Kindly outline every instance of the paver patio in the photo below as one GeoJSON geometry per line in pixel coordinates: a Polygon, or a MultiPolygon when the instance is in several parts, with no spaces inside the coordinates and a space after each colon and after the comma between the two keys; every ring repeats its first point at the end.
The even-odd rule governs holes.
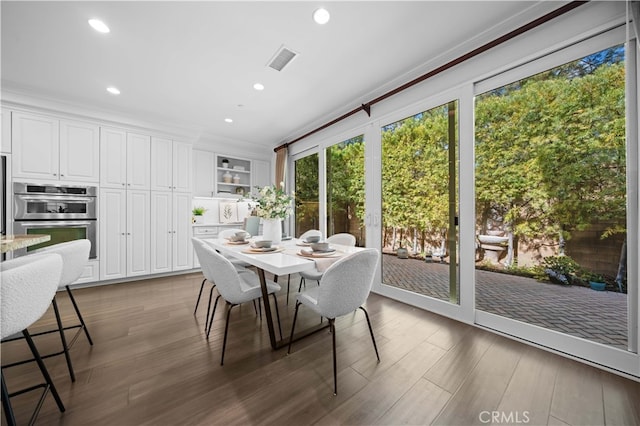
{"type": "MultiPolygon", "coordinates": [[[[596,291],[580,286],[564,286],[542,282],[529,278],[480,270],[476,270],[476,305],[477,309],[509,318],[626,350],[627,346],[627,294],[607,291],[596,291]]],[[[399,259],[394,255],[384,254],[383,259],[383,283],[442,300],[449,300],[448,264],[428,263],[423,260],[409,259],[399,259]]]]}

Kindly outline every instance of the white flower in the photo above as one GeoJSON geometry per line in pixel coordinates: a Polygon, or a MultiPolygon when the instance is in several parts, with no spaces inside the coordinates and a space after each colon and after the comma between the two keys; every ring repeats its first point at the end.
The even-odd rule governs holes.
{"type": "Polygon", "coordinates": [[[266,186],[259,189],[260,198],[253,198],[257,203],[256,210],[257,216],[267,219],[275,219],[277,218],[284,219],[292,213],[292,206],[293,196],[286,193],[281,189],[274,186],[266,186]]]}

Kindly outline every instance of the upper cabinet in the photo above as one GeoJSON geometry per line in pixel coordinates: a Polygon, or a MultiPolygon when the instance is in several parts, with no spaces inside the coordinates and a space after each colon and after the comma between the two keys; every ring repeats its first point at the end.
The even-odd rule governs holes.
{"type": "Polygon", "coordinates": [[[215,154],[209,151],[193,150],[193,195],[200,197],[213,197],[215,194],[215,175],[214,170],[215,158],[215,154]]]}
{"type": "Polygon", "coordinates": [[[11,133],[12,137],[13,167],[13,176],[22,178],[52,180],[64,180],[86,182],[99,182],[99,145],[99,127],[89,123],[65,120],[59,120],[51,117],[19,112],[13,112],[12,117],[11,133]]]}
{"type": "Polygon", "coordinates": [[[126,189],[150,189],[151,174],[150,167],[151,161],[150,136],[131,133],[119,129],[101,128],[101,153],[100,157],[101,165],[100,180],[101,186],[106,187],[126,189]]]}
{"type": "Polygon", "coordinates": [[[1,112],[1,129],[0,152],[5,153],[11,153],[11,111],[2,107],[1,112]]]}
{"type": "Polygon", "coordinates": [[[192,192],[192,149],[190,144],[183,143],[162,138],[153,137],[151,140],[151,190],[164,191],[192,192]]]}

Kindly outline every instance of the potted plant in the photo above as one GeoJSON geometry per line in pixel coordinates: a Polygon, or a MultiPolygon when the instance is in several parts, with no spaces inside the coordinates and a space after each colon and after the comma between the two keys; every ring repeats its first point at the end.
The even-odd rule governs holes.
{"type": "Polygon", "coordinates": [[[226,159],[222,159],[222,167],[226,169],[227,168],[229,167],[229,160],[225,158],[226,159]]]}
{"type": "Polygon", "coordinates": [[[605,280],[603,276],[597,273],[593,272],[587,272],[582,276],[584,280],[588,282],[590,287],[594,290],[599,291],[604,291],[606,286],[605,280]]]}
{"type": "Polygon", "coordinates": [[[430,263],[433,261],[433,255],[431,251],[429,250],[430,251],[426,251],[424,256],[425,258],[425,262],[430,263]]]}
{"type": "Polygon", "coordinates": [[[193,219],[193,223],[194,223],[198,224],[203,223],[203,215],[208,210],[201,206],[194,206],[192,210],[193,219]]]}

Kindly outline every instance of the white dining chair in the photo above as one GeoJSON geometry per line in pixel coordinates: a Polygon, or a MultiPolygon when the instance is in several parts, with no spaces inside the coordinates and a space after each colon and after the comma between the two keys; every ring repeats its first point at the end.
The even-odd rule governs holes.
{"type": "Polygon", "coordinates": [[[333,350],[334,396],[337,392],[336,330],[335,325],[335,319],[359,309],[363,311],[365,315],[378,362],[380,361],[378,351],[369,316],[363,305],[367,299],[371,289],[380,254],[376,249],[363,249],[363,250],[350,254],[332,264],[325,272],[320,281],[320,285],[307,290],[297,295],[295,310],[287,353],[290,354],[299,307],[304,305],[329,321],[330,331],[332,335],[333,350]]]}
{"type": "MultiPolygon", "coordinates": [[[[219,298],[222,297],[227,302],[227,312],[221,359],[221,365],[223,365],[227,340],[230,314],[233,307],[246,302],[259,300],[262,296],[259,279],[255,273],[240,273],[227,258],[223,256],[210,246],[201,240],[193,238],[193,244],[199,260],[205,274],[214,280],[218,293],[209,321],[207,338],[211,329],[219,298]]],[[[282,334],[277,299],[275,293],[280,290],[280,286],[272,281],[267,281],[267,293],[273,296],[280,335],[282,339],[282,334]]],[[[263,303],[269,303],[267,299],[263,303]]]]}
{"type": "MultiPolygon", "coordinates": [[[[322,232],[318,230],[314,229],[313,229],[305,231],[303,234],[301,234],[299,238],[301,241],[305,241],[307,237],[312,236],[316,236],[320,238],[322,238],[322,232]]],[[[291,276],[289,273],[287,280],[287,299],[286,301],[288,306],[289,301],[290,281],[291,276]]],[[[298,292],[300,290],[302,286],[302,278],[301,281],[298,292]]]]}
{"type": "MultiPolygon", "coordinates": [[[[326,242],[337,244],[341,245],[354,247],[356,243],[356,238],[352,234],[346,233],[339,233],[331,236],[326,239],[326,242]]],[[[301,278],[300,280],[298,292],[301,292],[302,286],[306,284],[306,280],[316,280],[319,285],[320,281],[323,274],[324,273],[317,270],[318,269],[314,269],[309,271],[301,271],[299,274],[301,278]]]]}
{"type": "MultiPolygon", "coordinates": [[[[196,311],[199,302],[204,284],[208,281],[211,285],[209,295],[207,311],[205,319],[205,325],[204,330],[207,334],[207,338],[210,331],[208,327],[209,325],[209,318],[210,314],[213,290],[214,290],[216,286],[215,281],[215,277],[210,268],[202,268],[202,271],[204,278],[202,282],[196,305],[196,311]]],[[[198,260],[200,261],[198,245],[207,243],[203,240],[192,237],[192,243],[196,252],[196,256],[198,256],[198,260]]],[[[255,275],[255,273],[249,269],[241,268],[240,269],[236,268],[239,274],[251,274],[255,275]]],[[[254,304],[254,310],[255,308],[255,302],[254,304]]],[[[197,313],[194,311],[194,315],[197,313]]]]}
{"type": "Polygon", "coordinates": [[[33,413],[29,425],[34,423],[47,394],[50,390],[60,411],[64,412],[65,408],[63,403],[30,334],[27,329],[44,315],[52,301],[59,284],[63,269],[63,261],[60,255],[56,254],[26,256],[0,263],[0,337],[2,341],[20,332],[27,343],[33,357],[38,366],[45,381],[33,386],[9,393],[5,380],[4,372],[8,365],[2,365],[1,382],[1,395],[3,409],[8,425],[15,425],[16,422],[10,399],[15,396],[38,389],[43,388],[43,392],[33,413]]]}
{"type": "Polygon", "coordinates": [[[58,296],[54,295],[51,303],[53,307],[57,328],[31,334],[34,337],[57,332],[61,339],[62,350],[52,353],[42,355],[43,359],[64,354],[71,381],[76,382],[70,354],[70,349],[83,331],[90,345],[93,345],[93,341],[72,291],[70,285],[77,281],[86,267],[91,249],[91,242],[87,239],[81,239],[52,245],[34,251],[24,259],[49,254],[57,254],[61,256],[63,263],[62,272],[58,286],[58,290],[66,290],[79,322],[73,325],[63,325],[57,301],[58,296]],[[72,339],[68,340],[66,334],[66,330],[78,329],[72,339]]]}
{"type": "MultiPolygon", "coordinates": [[[[238,228],[230,228],[222,230],[218,234],[218,238],[224,239],[232,236],[236,234],[236,232],[241,232],[245,230],[238,228]]],[[[194,311],[194,317],[197,313],[197,311],[201,297],[205,284],[208,281],[213,282],[205,276],[202,281],[195,306],[194,311]]],[[[250,265],[237,259],[229,258],[229,259],[238,271],[243,271],[250,265]]],[[[209,303],[207,313],[207,319],[209,315],[209,311],[211,300],[211,295],[215,285],[210,288],[210,292],[209,303]]],[[[205,332],[207,328],[207,322],[205,322],[205,332]]]]}

